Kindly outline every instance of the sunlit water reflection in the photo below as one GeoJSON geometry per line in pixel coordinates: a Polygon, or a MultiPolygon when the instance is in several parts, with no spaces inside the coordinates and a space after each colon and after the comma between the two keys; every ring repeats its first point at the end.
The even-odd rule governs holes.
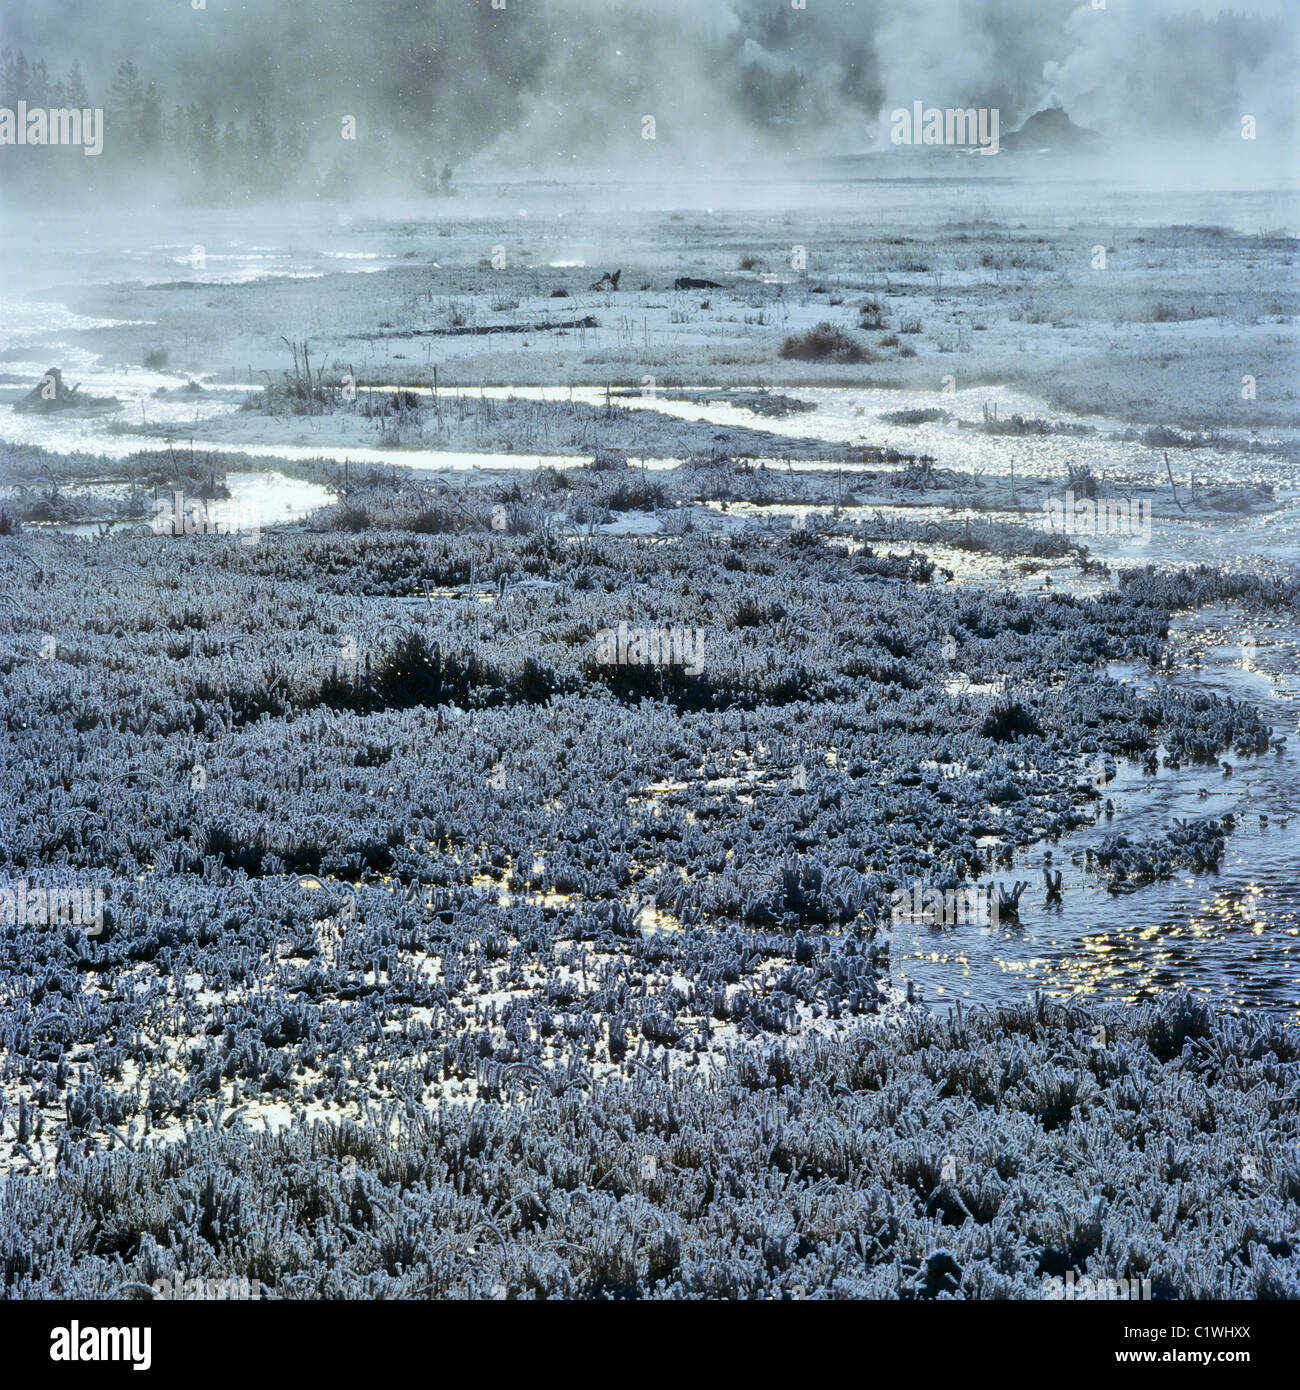
{"type": "Polygon", "coordinates": [[[1295,630],[1261,626],[1227,610],[1209,610],[1175,620],[1175,670],[1158,673],[1130,666],[1112,668],[1110,675],[1144,689],[1160,684],[1248,700],[1272,722],[1275,737],[1288,737],[1284,753],[1242,758],[1227,752],[1231,776],[1218,765],[1165,768],[1147,775],[1137,763],[1123,762],[1105,792],[1116,813],[1057,842],[1031,846],[996,876],[1004,882],[1030,879],[1018,925],[940,927],[904,922],[892,926],[894,967],[903,978],[913,980],[935,1007],[957,1000],[988,1005],[1031,997],[1037,989],[1051,996],[1135,1000],[1183,987],[1232,1007],[1254,1007],[1294,1017],[1300,1014],[1300,779],[1296,775],[1300,725],[1300,666],[1295,630]],[[1115,896],[1083,864],[1083,851],[1116,830],[1134,836],[1163,835],[1177,818],[1221,817],[1230,812],[1237,818],[1221,867],[1215,874],[1178,873],[1173,880],[1115,896]],[[1063,874],[1063,904],[1047,906],[1042,873],[1047,851],[1063,874]]]}

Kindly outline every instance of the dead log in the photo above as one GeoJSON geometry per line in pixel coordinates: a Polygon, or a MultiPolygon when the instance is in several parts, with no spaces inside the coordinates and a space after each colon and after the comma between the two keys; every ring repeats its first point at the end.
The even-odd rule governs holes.
{"type": "Polygon", "coordinates": [[[594,316],[589,315],[579,319],[530,323],[517,323],[497,325],[462,326],[434,329],[388,330],[352,335],[353,337],[371,341],[392,338],[408,338],[426,336],[484,336],[494,334],[524,334],[572,329],[594,329],[599,326],[594,316]]]}

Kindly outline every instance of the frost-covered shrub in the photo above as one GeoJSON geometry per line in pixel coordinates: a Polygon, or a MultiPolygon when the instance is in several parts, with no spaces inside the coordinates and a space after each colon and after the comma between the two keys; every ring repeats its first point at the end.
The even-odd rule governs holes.
{"type": "Polygon", "coordinates": [[[780,356],[785,359],[809,361],[834,361],[846,363],[870,362],[875,355],[843,329],[829,322],[823,322],[802,333],[791,334],[781,343],[780,356]]]}
{"type": "MultiPolygon", "coordinates": [[[[871,553],[827,535],[586,539],[492,528],[490,507],[483,524],[435,535],[383,524],[352,532],[287,529],[257,548],[217,535],[174,546],[123,535],[88,544],[25,532],[0,542],[0,878],[106,887],[105,931],[0,923],[0,1137],[16,1175],[56,1168],[54,1183],[18,1176],[0,1239],[7,1293],[129,1294],[186,1250],[214,1273],[261,1279],[281,1296],[538,1292],[554,1296],[824,1294],[1027,1296],[1051,1268],[1151,1277],[1178,1291],[1286,1290],[1293,1280],[1295,1164],[1262,1157],[1263,1188],[1235,1178],[1245,1135],[1285,1152],[1298,1045],[1285,1029],[1171,1011],[1116,1014],[1114,1045],[1093,1047],[1083,1015],[1035,1009],[946,1024],[893,1011],[882,907],[900,885],[985,881],[994,869],[981,836],[1024,845],[1089,821],[1098,794],[1077,780],[1081,758],[1267,746],[1268,728],[1247,705],[1166,688],[1148,695],[1100,676],[1099,661],[1159,657],[1181,585],[1151,570],[1092,600],[935,586],[924,527],[891,529],[910,553],[871,553]],[[600,666],[595,635],[620,622],[706,631],[702,668],[600,666]],[[1200,1196],[1176,1231],[1153,1215],[1189,1169],[1225,1184],[1213,1225],[1200,1196]],[[999,710],[955,687],[956,673],[1016,691],[999,710]],[[309,1112],[278,1138],[254,1134],[262,1116],[309,1112]],[[956,1096],[975,1117],[955,1133],[944,1116],[956,1096]],[[1114,1155],[1087,1179],[1082,1150],[1114,1155]]],[[[1174,828],[1166,852],[1210,864],[1226,826],[1174,828]]],[[[974,548],[1014,548],[1010,527],[956,530],[974,548]]],[[[572,480],[573,493],[628,482],[614,471],[572,480]]],[[[437,505],[481,519],[484,503],[457,493],[437,505]]],[[[1198,571],[1193,591],[1215,595],[1238,581],[1198,571]]],[[[1245,596],[1286,602],[1285,585],[1245,596]]]]}

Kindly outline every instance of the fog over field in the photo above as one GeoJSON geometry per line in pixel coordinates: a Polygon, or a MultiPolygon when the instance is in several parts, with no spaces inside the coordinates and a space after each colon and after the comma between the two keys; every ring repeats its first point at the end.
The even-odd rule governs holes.
{"type": "MultiPolygon", "coordinates": [[[[286,1303],[284,1365],[311,1366],[317,1300],[891,1300],[936,1362],[928,1301],[1178,1302],[1179,1314],[1093,1310],[1079,1360],[1099,1369],[1153,1346],[1156,1359],[1204,1365],[1242,1337],[1260,1365],[1283,1333],[1264,1305],[1300,1296],[1300,280],[1300,29],[1292,0],[626,0],[57,0],[0,14],[0,1303],[43,1300],[61,1325],[0,1321],[7,1344],[47,1360],[124,1359],[176,1374],[190,1351],[142,1339],[156,1301],[194,1303],[186,1333],[253,1326],[232,1304],[286,1303]]],[[[1060,1351],[1056,1327],[1028,1306],[1014,1320],[1023,1347],[1060,1351]]],[[[400,1310],[380,1310],[379,1336],[402,1335],[400,1310]]]]}
{"type": "Polygon", "coordinates": [[[1241,162],[1240,117],[1252,113],[1268,137],[1245,152],[1258,169],[1286,176],[1296,133],[1297,43],[1289,0],[1262,0],[1223,12],[1186,0],[1117,0],[1101,9],[1069,0],[917,0],[825,0],[800,8],[767,0],[510,0],[495,7],[490,0],[210,0],[195,9],[176,0],[140,0],[128,7],[94,0],[62,0],[56,5],[8,7],[3,40],[58,82],[77,61],[88,93],[107,110],[112,145],[132,147],[132,184],[155,185],[154,161],[184,184],[185,156],[161,136],[178,106],[213,118],[219,139],[231,128],[266,157],[291,140],[297,157],[320,162],[322,176],[340,160],[339,123],[355,116],[358,135],[337,176],[348,183],[415,186],[426,158],[514,175],[653,177],[754,169],[756,162],[859,155],[888,147],[890,112],[913,104],[998,109],[1008,131],[1045,107],[1061,105],[1076,123],[1106,136],[1108,160],[1123,169],[1140,168],[1153,142],[1177,142],[1187,165],[1220,178],[1241,162]],[[113,86],[121,62],[132,61],[158,104],[113,86]],[[645,115],[656,117],[656,140],[641,139],[645,115]]]}

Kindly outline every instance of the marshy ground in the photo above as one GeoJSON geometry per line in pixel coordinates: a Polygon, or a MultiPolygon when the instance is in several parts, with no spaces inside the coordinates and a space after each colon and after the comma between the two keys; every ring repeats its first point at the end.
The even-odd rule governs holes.
{"type": "MultiPolygon", "coordinates": [[[[199,277],[45,287],[85,320],[7,349],[13,399],[31,390],[31,369],[84,353],[88,390],[125,401],[118,419],[6,418],[0,546],[0,763],[6,783],[0,878],[107,887],[104,929],[0,924],[0,1162],[6,1174],[0,1260],[9,1296],[141,1296],[162,1276],[253,1278],[277,1297],[1040,1297],[1053,1276],[1151,1280],[1156,1297],[1296,1295],[1298,1040],[1285,994],[1234,1014],[1233,984],[1124,1005],[1100,985],[943,1017],[899,968],[895,892],[1031,887],[1021,912],[1044,913],[1053,865],[1067,867],[1066,896],[1140,905],[1172,883],[1208,892],[1244,834],[1245,803],[1222,801],[1223,763],[1270,770],[1277,838],[1250,840],[1284,879],[1295,707],[1281,673],[1272,704],[1172,678],[1180,620],[1226,608],[1284,662],[1297,632],[1293,239],[1214,227],[1005,217],[996,187],[925,233],[886,205],[870,228],[833,215],[666,213],[521,223],[501,212],[384,232],[382,272],[231,283],[199,277]],[[250,477],[273,482],[295,508],[258,514],[258,534],[154,535],[156,495],[239,503],[250,477]],[[1127,770],[1219,780],[1195,813],[1115,817],[1127,770]],[[1146,503],[1147,536],[1052,532],[1042,515],[1067,489],[1093,502],[1146,503]],[[608,663],[601,636],[619,628],[691,635],[698,662],[608,663]],[[679,275],[714,278],[722,289],[675,291],[679,275]],[[589,285],[621,268],[618,292],[589,285]]],[[[1278,886],[1268,959],[1290,986],[1286,887],[1278,886]]]]}

